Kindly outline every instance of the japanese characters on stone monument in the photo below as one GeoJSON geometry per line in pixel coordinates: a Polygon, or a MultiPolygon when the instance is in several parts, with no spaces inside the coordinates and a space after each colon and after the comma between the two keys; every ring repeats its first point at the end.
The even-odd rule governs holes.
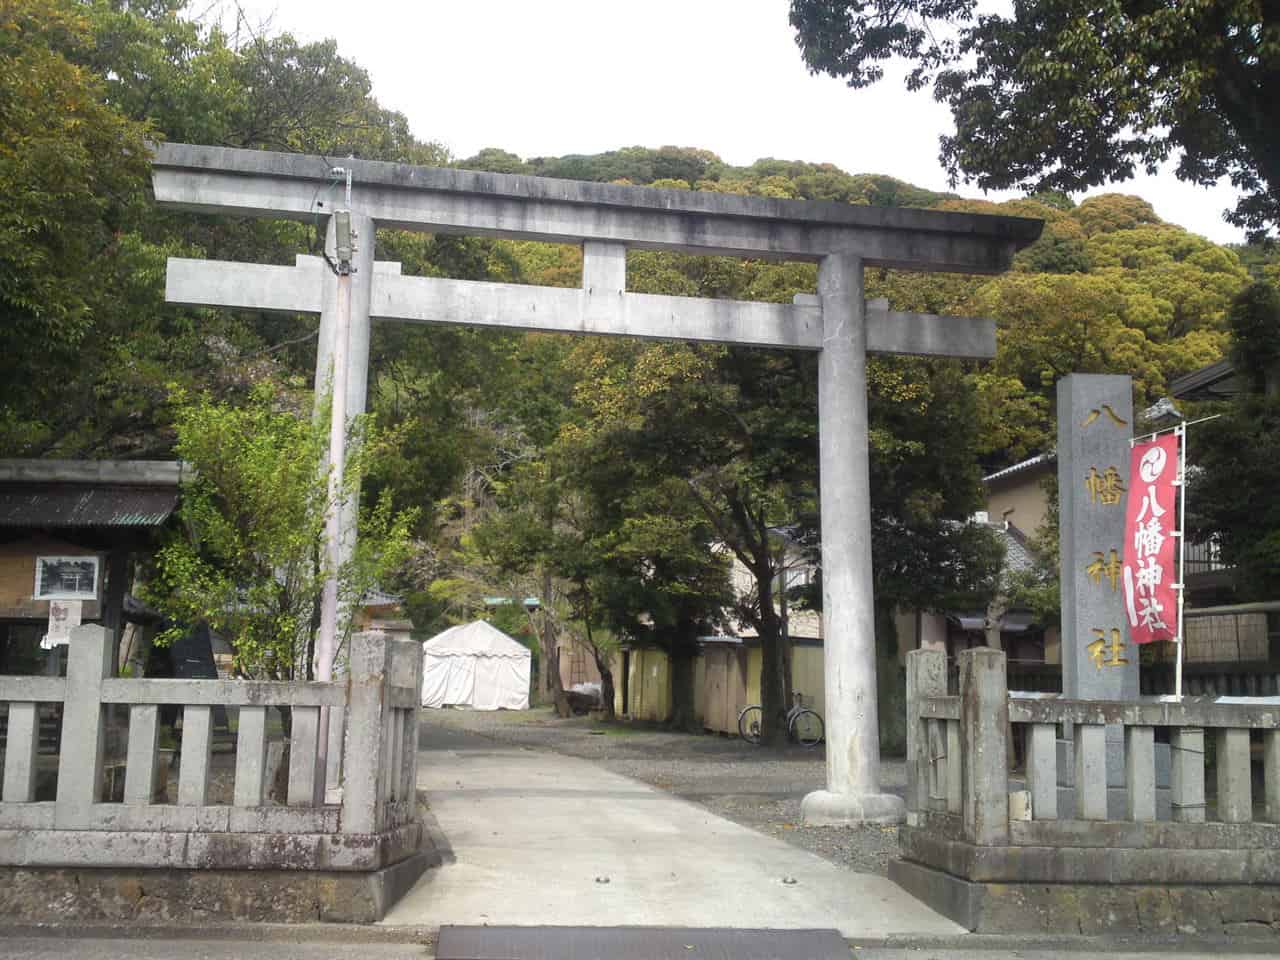
{"type": "Polygon", "coordinates": [[[1123,578],[1126,492],[1130,482],[1130,439],[1132,435],[1132,382],[1129,376],[1072,374],[1058,381],[1058,475],[1060,510],[1060,552],[1062,595],[1062,660],[1064,697],[1075,699],[1128,700],[1138,696],[1138,650],[1131,644],[1125,609],[1123,578]]]}

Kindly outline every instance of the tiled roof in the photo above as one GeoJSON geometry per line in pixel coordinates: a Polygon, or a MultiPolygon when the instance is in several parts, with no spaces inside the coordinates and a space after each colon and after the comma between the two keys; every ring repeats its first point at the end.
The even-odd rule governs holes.
{"type": "Polygon", "coordinates": [[[1041,465],[1056,462],[1056,451],[1048,451],[1025,460],[984,477],[983,482],[988,484],[993,481],[1005,478],[1034,468],[1041,465]]]}
{"type": "Polygon", "coordinates": [[[1004,568],[1006,572],[1017,572],[1031,569],[1035,566],[1035,561],[1027,543],[1026,537],[1015,527],[1009,525],[991,524],[1005,545],[1006,549],[1004,568]]]}
{"type": "Polygon", "coordinates": [[[88,484],[29,483],[0,484],[0,527],[80,528],[85,527],[153,527],[162,524],[176,508],[179,496],[177,487],[88,484]]]}
{"type": "Polygon", "coordinates": [[[1218,399],[1232,396],[1240,390],[1238,375],[1230,359],[1224,359],[1174,379],[1168,387],[1173,398],[1191,400],[1218,399]]]}

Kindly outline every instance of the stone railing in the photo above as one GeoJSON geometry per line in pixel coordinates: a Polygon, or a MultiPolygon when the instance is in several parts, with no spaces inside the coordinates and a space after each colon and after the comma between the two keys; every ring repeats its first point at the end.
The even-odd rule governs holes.
{"type": "Polygon", "coordinates": [[[970,928],[1090,932],[1089,909],[1116,918],[1113,928],[1169,932],[1181,912],[1196,929],[1226,929],[1233,921],[1218,910],[1234,896],[1259,916],[1280,918],[1280,703],[1147,700],[1132,703],[1068,700],[1055,695],[1008,695],[1004,653],[981,647],[960,654],[960,695],[947,695],[946,665],[942,652],[914,651],[908,656],[908,821],[901,834],[903,859],[890,868],[893,878],[970,928]],[[1255,806],[1250,742],[1252,731],[1261,731],[1262,803],[1255,806]],[[1017,727],[1025,727],[1025,776],[1010,770],[1008,746],[1017,727]],[[1229,897],[1178,900],[1191,889],[1229,892],[1229,897]],[[1211,756],[1215,790],[1206,803],[1206,759],[1211,756]],[[1155,913],[1143,918],[1144,906],[1163,902],[1164,927],[1155,913]]]}
{"type": "Polygon", "coordinates": [[[8,724],[0,808],[0,867],[200,870],[377,871],[416,854],[424,830],[416,814],[416,738],[422,665],[420,645],[371,632],[353,636],[348,675],[337,683],[111,678],[111,645],[103,628],[91,624],[74,629],[65,677],[0,676],[0,702],[7,704],[8,724]],[[238,716],[231,802],[210,803],[214,709],[233,708],[238,716]],[[63,711],[54,800],[37,800],[39,704],[61,703],[63,711]],[[291,711],[287,803],[276,805],[267,800],[269,713],[279,706],[291,711]],[[156,803],[158,771],[161,709],[167,707],[182,711],[176,803],[156,803]],[[128,713],[122,799],[113,802],[105,786],[107,714],[128,713]],[[341,802],[325,803],[326,774],[341,777],[341,802]],[[319,745],[331,728],[328,771],[319,766],[319,745]]]}

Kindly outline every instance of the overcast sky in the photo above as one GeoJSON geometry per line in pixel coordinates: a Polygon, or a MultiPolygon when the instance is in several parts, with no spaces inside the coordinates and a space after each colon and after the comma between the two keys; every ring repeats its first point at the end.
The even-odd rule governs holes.
{"type": "MultiPolygon", "coordinates": [[[[442,142],[456,158],[465,158],[490,145],[526,157],[600,152],[621,147],[673,145],[709,149],[734,166],[765,157],[832,163],[850,173],[882,173],[937,191],[950,189],[938,160],[938,135],[953,128],[949,113],[926,93],[908,94],[895,74],[871,89],[851,90],[838,80],[807,74],[788,21],[788,0],[652,0],[625,4],[601,0],[360,0],[239,0],[252,24],[268,21],[273,32],[289,32],[302,41],[336,37],[340,52],[369,71],[380,104],[405,113],[417,138],[442,142]]],[[[1240,231],[1222,222],[1222,212],[1236,197],[1227,183],[1211,190],[1182,184],[1169,172],[1154,178],[1142,177],[1095,191],[1135,193],[1150,201],[1160,216],[1221,243],[1244,241],[1240,231]]],[[[234,25],[233,0],[214,0],[224,4],[224,26],[234,25]]],[[[983,196],[975,186],[962,184],[956,191],[967,196],[983,196]]]]}

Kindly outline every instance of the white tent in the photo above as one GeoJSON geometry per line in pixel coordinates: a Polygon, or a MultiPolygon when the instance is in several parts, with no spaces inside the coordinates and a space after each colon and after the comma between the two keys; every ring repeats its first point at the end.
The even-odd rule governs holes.
{"type": "Polygon", "coordinates": [[[483,710],[510,709],[527,709],[529,705],[531,654],[529,649],[485,621],[477,621],[453,627],[424,642],[424,668],[422,704],[427,707],[461,705],[483,710]]]}

